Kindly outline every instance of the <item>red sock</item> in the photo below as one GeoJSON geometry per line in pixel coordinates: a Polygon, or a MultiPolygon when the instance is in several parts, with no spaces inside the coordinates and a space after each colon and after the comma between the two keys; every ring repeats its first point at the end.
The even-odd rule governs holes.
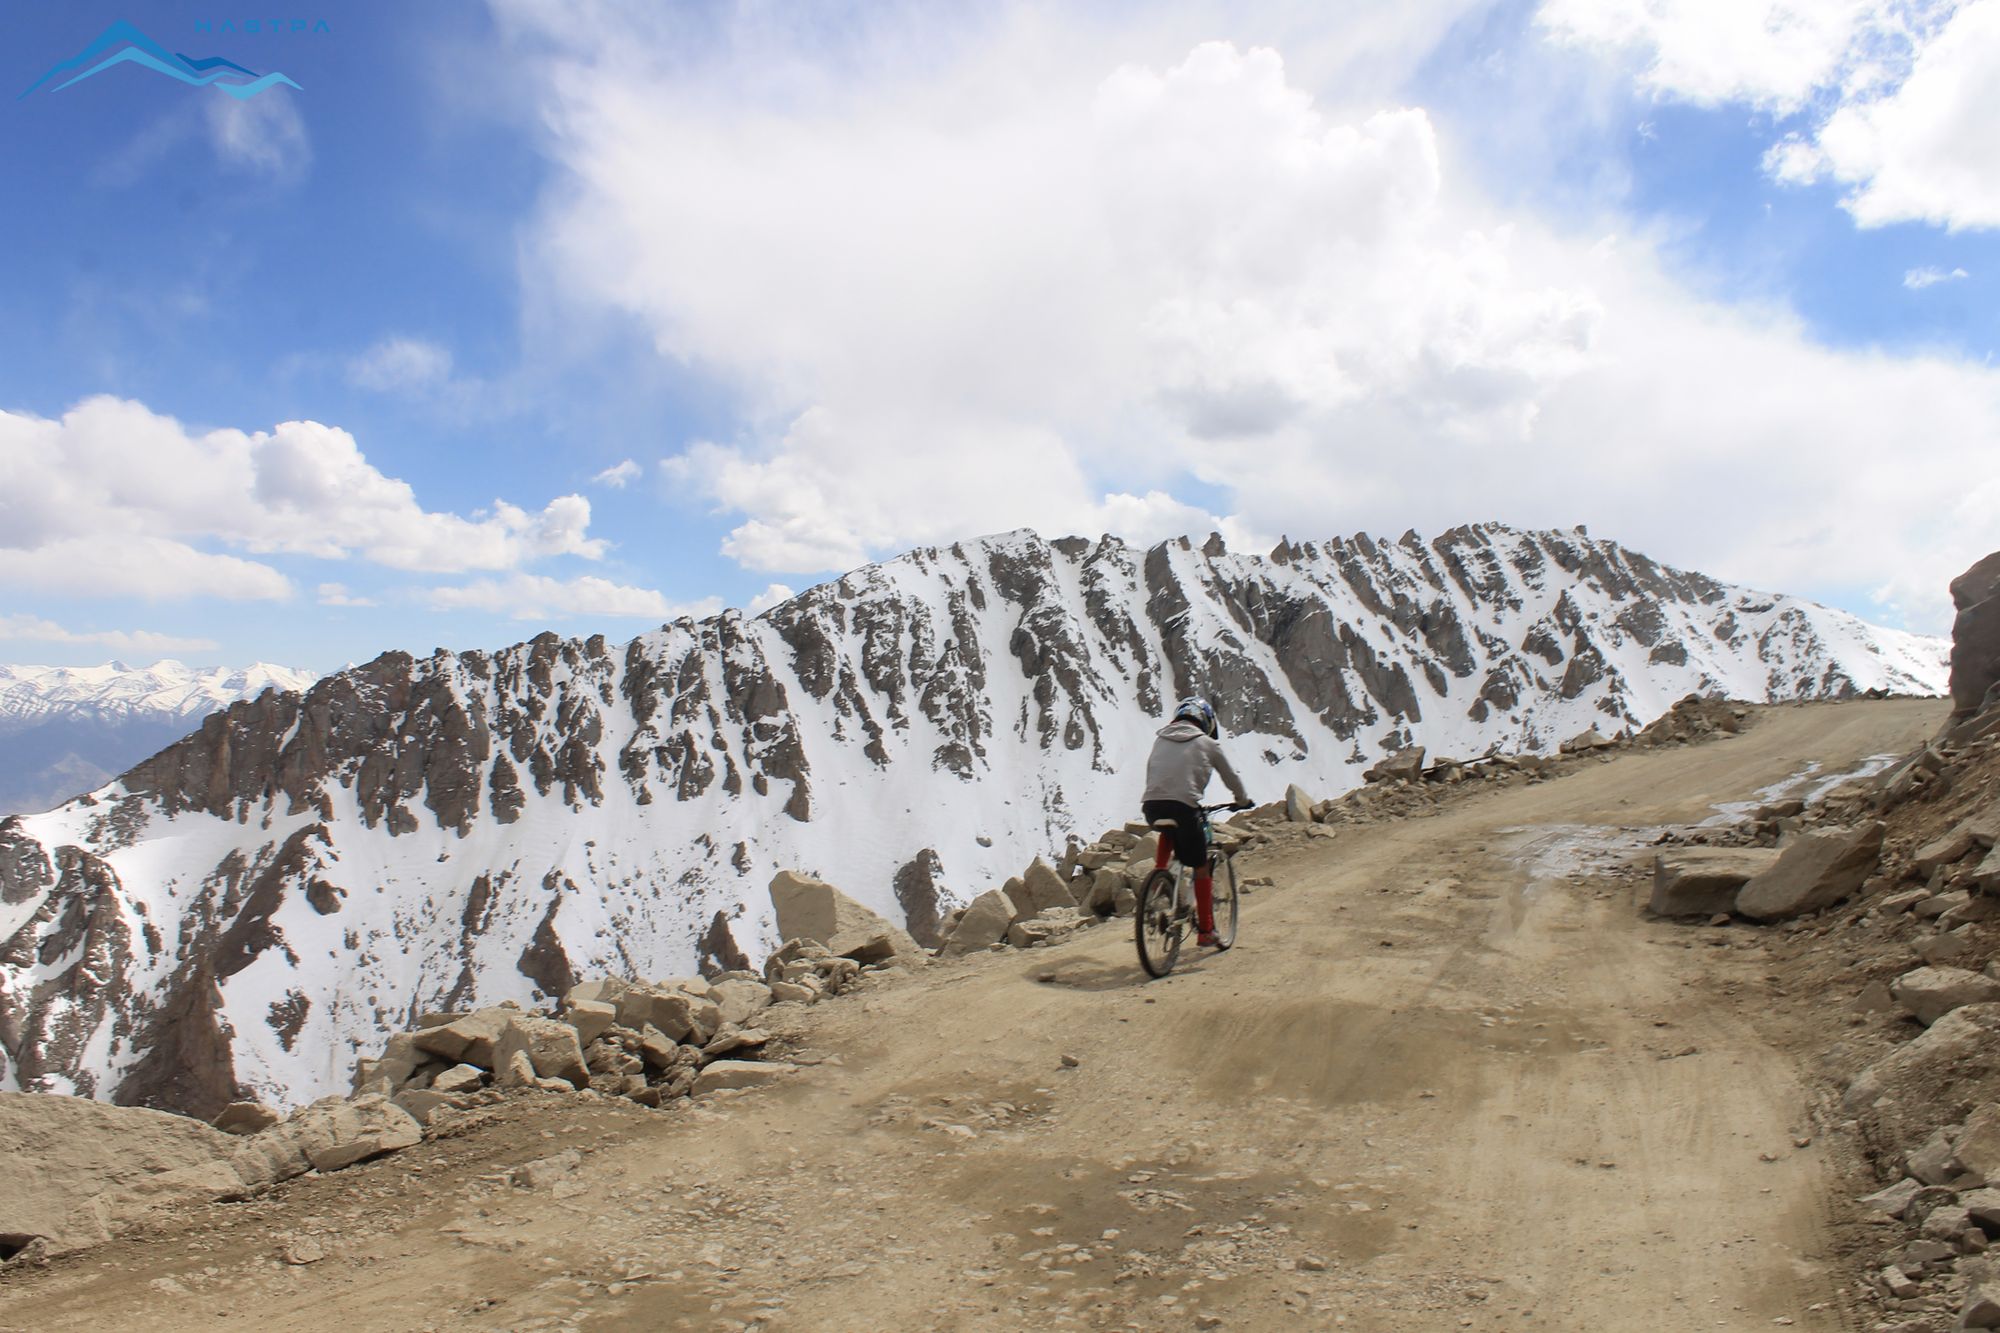
{"type": "Polygon", "coordinates": [[[1197,912],[1197,921],[1200,932],[1205,935],[1212,935],[1215,931],[1212,900],[1212,877],[1204,871],[1196,875],[1194,882],[1194,890],[1197,912]]]}

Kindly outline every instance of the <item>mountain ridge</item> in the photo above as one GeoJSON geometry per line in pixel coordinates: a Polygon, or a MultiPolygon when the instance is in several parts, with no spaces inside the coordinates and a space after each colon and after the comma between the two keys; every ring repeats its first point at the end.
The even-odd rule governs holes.
{"type": "Polygon", "coordinates": [[[776,944],[765,887],[775,868],[815,871],[923,936],[944,909],[1011,875],[1031,856],[1124,817],[1158,716],[1183,693],[1209,694],[1253,795],[1270,797],[1294,780],[1323,796],[1355,784],[1364,765],[1412,740],[1445,754],[1545,749],[1588,727],[1635,728],[1694,690],[1764,701],[1943,689],[1942,642],[1871,627],[1845,613],[1675,570],[1582,532],[1525,532],[1485,523],[1422,538],[1284,542],[1266,556],[1181,539],[1152,546],[1017,532],[915,551],[847,574],[764,611],[677,620],[622,644],[544,634],[499,652],[390,653],[294,692],[237,702],[100,791],[48,814],[0,823],[0,1083],[206,1112],[243,1091],[285,1102],[332,1089],[359,1048],[423,1010],[549,996],[586,971],[662,976],[750,956],[776,944]]]}

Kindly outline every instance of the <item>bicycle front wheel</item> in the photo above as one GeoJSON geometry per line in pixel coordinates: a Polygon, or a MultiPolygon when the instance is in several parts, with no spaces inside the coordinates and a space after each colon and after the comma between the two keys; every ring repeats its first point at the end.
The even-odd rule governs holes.
{"type": "Polygon", "coordinates": [[[1156,978],[1166,976],[1174,967],[1185,930],[1185,922],[1178,917],[1176,909],[1176,878],[1170,870],[1156,868],[1142,885],[1135,914],[1135,936],[1140,964],[1149,976],[1156,978]]]}
{"type": "Polygon", "coordinates": [[[1218,853],[1211,857],[1212,906],[1218,950],[1227,950],[1236,943],[1240,901],[1232,857],[1218,853]]]}

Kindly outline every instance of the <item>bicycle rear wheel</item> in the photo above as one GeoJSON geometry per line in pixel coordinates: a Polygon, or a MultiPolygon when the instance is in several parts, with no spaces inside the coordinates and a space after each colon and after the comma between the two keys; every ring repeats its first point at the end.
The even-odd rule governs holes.
{"type": "Polygon", "coordinates": [[[1228,950],[1236,942],[1239,916],[1239,895],[1232,858],[1217,851],[1211,855],[1211,873],[1213,916],[1218,950],[1228,950]]]}
{"type": "Polygon", "coordinates": [[[1185,921],[1176,916],[1176,878],[1168,869],[1155,869],[1143,884],[1139,894],[1135,916],[1135,936],[1140,963],[1148,975],[1156,978],[1166,976],[1174,968],[1185,931],[1185,921]]]}

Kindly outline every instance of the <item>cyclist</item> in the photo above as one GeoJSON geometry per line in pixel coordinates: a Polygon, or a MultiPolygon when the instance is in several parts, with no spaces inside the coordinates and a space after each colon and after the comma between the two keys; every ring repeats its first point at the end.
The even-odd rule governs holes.
{"type": "Polygon", "coordinates": [[[1214,708],[1203,698],[1191,697],[1178,702],[1170,724],[1159,731],[1148,761],[1142,811],[1145,821],[1175,820],[1175,852],[1185,866],[1193,867],[1199,946],[1212,947],[1220,941],[1216,938],[1205,822],[1198,808],[1212,771],[1220,774],[1241,809],[1251,806],[1242,782],[1222,752],[1218,739],[1219,728],[1214,708]]]}

